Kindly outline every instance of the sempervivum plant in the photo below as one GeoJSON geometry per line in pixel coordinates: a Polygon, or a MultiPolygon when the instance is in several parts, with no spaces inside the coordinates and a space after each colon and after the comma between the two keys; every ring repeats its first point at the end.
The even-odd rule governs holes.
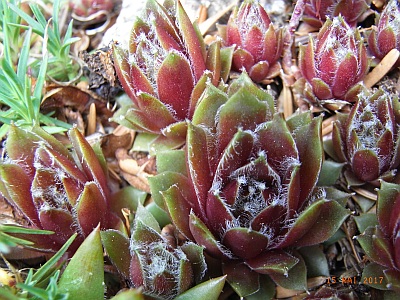
{"type": "Polygon", "coordinates": [[[186,150],[172,150],[158,156],[160,174],[150,179],[154,200],[167,209],[174,224],[188,238],[203,246],[208,254],[223,261],[223,273],[227,275],[227,280],[238,294],[243,297],[257,292],[260,287],[260,274],[268,275],[278,284],[289,288],[300,289],[305,287],[306,274],[304,262],[291,248],[316,244],[323,241],[336,231],[348,213],[339,203],[325,199],[324,190],[315,188],[322,162],[321,118],[312,119],[309,113],[298,115],[287,122],[279,112],[275,114],[271,97],[263,91],[258,89],[245,74],[232,84],[227,95],[210,85],[200,102],[192,121],[188,125],[186,150]],[[187,162],[180,166],[175,163],[179,157],[187,162]]]}
{"type": "Polygon", "coordinates": [[[86,17],[90,16],[95,13],[103,10],[104,11],[110,12],[113,8],[115,4],[113,0],[70,0],[69,5],[71,9],[74,14],[80,17],[86,17]]]}
{"type": "Polygon", "coordinates": [[[332,18],[341,15],[345,20],[351,27],[355,27],[358,21],[363,18],[363,14],[369,9],[371,0],[307,0],[305,4],[305,8],[304,13],[303,20],[309,24],[314,27],[319,28],[324,24],[327,18],[332,18]]]}
{"type": "Polygon", "coordinates": [[[379,60],[383,58],[390,50],[395,49],[400,50],[400,35],[399,31],[400,21],[400,9],[399,4],[397,0],[390,0],[378,19],[377,27],[374,26],[368,39],[368,44],[369,48],[374,56],[379,60]]]}
{"type": "Polygon", "coordinates": [[[206,266],[202,247],[191,242],[180,240],[175,233],[172,225],[167,225],[165,228],[161,229],[157,221],[146,208],[140,205],[137,210],[133,224],[132,233],[130,239],[126,237],[118,231],[114,230],[108,230],[101,233],[103,243],[108,254],[111,260],[118,270],[130,284],[134,288],[142,288],[143,294],[148,296],[152,299],[175,299],[176,296],[187,290],[202,279],[206,270],[206,266]]]}
{"type": "Polygon", "coordinates": [[[356,236],[370,262],[364,269],[363,274],[363,278],[371,278],[366,283],[378,289],[389,290],[394,291],[398,295],[392,299],[396,299],[400,294],[400,185],[382,181],[380,189],[378,191],[377,210],[376,214],[378,223],[376,225],[367,227],[362,235],[356,236]]]}
{"type": "Polygon", "coordinates": [[[279,75],[280,69],[279,59],[282,53],[283,45],[283,29],[275,29],[267,13],[258,1],[250,0],[245,0],[241,5],[239,9],[237,7],[231,15],[226,27],[226,31],[222,34],[227,46],[235,45],[232,64],[233,69],[240,72],[244,68],[255,83],[279,75]]]}
{"type": "MultiPolygon", "coordinates": [[[[173,146],[184,143],[186,132],[185,118],[191,118],[199,96],[202,92],[208,79],[212,80],[213,84],[218,84],[221,76],[221,60],[228,63],[227,69],[230,69],[230,58],[225,60],[221,58],[220,43],[215,43],[211,46],[207,56],[204,42],[196,24],[192,24],[185,11],[179,1],[166,1],[164,8],[154,0],[147,0],[144,18],[137,18],[132,30],[128,51],[119,46],[114,44],[114,56],[116,72],[123,88],[132,101],[132,105],[123,108],[114,116],[114,120],[126,126],[142,132],[150,133],[159,136],[158,144],[168,143],[173,146]]],[[[227,50],[225,54],[233,51],[227,50]]]]}
{"type": "Polygon", "coordinates": [[[400,104],[397,96],[392,95],[380,89],[373,93],[366,92],[359,93],[359,98],[352,108],[349,114],[338,114],[338,120],[334,123],[332,136],[333,148],[338,161],[347,163],[353,173],[360,181],[365,182],[373,181],[383,176],[387,179],[394,176],[396,170],[400,163],[400,151],[398,125],[400,104]]]}
{"type": "Polygon", "coordinates": [[[369,64],[365,46],[358,30],[350,27],[340,15],[332,20],[328,19],[320,30],[315,40],[311,36],[308,45],[300,45],[299,68],[306,81],[306,87],[303,93],[312,105],[321,105],[338,102],[343,100],[346,101],[354,102],[358,93],[362,88],[361,81],[368,71],[369,64]]]}
{"type": "Polygon", "coordinates": [[[34,228],[54,231],[54,235],[44,236],[30,235],[29,239],[35,243],[34,247],[44,251],[53,251],[59,249],[74,232],[79,234],[70,250],[75,250],[84,239],[99,223],[102,228],[122,228],[122,221],[115,215],[109,212],[109,189],[107,185],[107,170],[103,160],[93,149],[77,129],[73,128],[69,132],[69,136],[73,149],[72,153],[61,143],[38,126],[29,131],[12,126],[8,135],[5,149],[8,156],[0,162],[0,191],[6,200],[22,213],[34,228]]]}

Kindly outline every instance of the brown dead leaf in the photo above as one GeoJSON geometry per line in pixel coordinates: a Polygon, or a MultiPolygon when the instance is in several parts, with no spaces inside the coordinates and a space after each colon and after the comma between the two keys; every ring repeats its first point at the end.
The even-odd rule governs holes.
{"type": "Polygon", "coordinates": [[[91,91],[83,84],[76,86],[61,86],[54,84],[52,84],[46,87],[46,91],[41,106],[43,113],[55,112],[55,117],[65,121],[69,118],[65,114],[66,107],[74,112],[79,112],[85,120],[89,113],[91,104],[94,103],[96,110],[96,114],[100,122],[105,125],[110,126],[109,119],[114,113],[107,107],[107,102],[95,93],[91,91]]]}
{"type": "Polygon", "coordinates": [[[150,193],[150,189],[148,181],[148,177],[153,176],[145,171],[146,164],[140,165],[139,166],[138,162],[129,155],[128,154],[126,149],[119,148],[115,153],[118,164],[121,170],[122,175],[127,182],[134,187],[143,191],[150,193]]]}
{"type": "Polygon", "coordinates": [[[134,131],[127,129],[124,133],[124,130],[120,129],[123,126],[118,126],[116,130],[114,130],[112,134],[105,135],[102,137],[101,144],[104,156],[107,158],[115,157],[117,150],[121,148],[127,150],[131,148],[132,146],[135,134],[134,131]]]}

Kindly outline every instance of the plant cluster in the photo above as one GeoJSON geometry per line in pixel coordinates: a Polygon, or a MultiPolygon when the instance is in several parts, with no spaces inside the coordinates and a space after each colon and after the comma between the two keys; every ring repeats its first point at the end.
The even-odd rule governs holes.
{"type": "MultiPolygon", "coordinates": [[[[0,163],[0,195],[29,226],[0,225],[0,252],[8,271],[0,279],[0,293],[7,299],[103,299],[106,295],[115,299],[270,299],[294,296],[300,299],[358,299],[362,297],[393,299],[400,296],[400,134],[400,104],[396,87],[388,87],[372,77],[390,63],[386,73],[398,74],[400,6],[396,0],[389,0],[382,8],[362,0],[295,1],[287,27],[274,24],[266,9],[257,0],[245,0],[233,10],[226,25],[219,25],[212,40],[204,38],[197,22],[192,23],[180,0],[165,0],[162,5],[155,0],[147,0],[143,12],[134,22],[127,49],[114,41],[107,56],[102,52],[96,57],[109,63],[102,77],[120,82],[123,93],[116,103],[119,108],[106,123],[116,132],[123,127],[136,135],[127,147],[131,152],[112,146],[112,133],[95,142],[79,130],[79,122],[65,123],[41,111],[44,98],[70,97],[77,89],[71,77],[79,78],[69,46],[76,42],[72,20],[63,32],[59,21],[60,1],[54,0],[52,20],[47,20],[40,6],[30,5],[30,12],[22,9],[19,2],[2,0],[0,4],[3,52],[1,57],[0,82],[7,88],[0,91],[3,153],[0,163]],[[12,266],[14,249],[30,249],[48,255],[45,264],[23,276],[12,266]],[[142,150],[157,162],[152,176],[144,171],[150,159],[141,168],[131,155],[142,150]],[[43,38],[42,60],[30,62],[32,35],[43,38]],[[363,22],[376,22],[368,31],[356,27],[363,22]],[[295,29],[308,32],[309,38],[295,38],[295,29]],[[53,84],[59,84],[49,96],[42,93],[53,84]],[[301,41],[297,48],[292,44],[292,40],[301,41]],[[25,32],[23,41],[16,32],[25,32]],[[21,47],[20,56],[12,47],[21,47]]],[[[69,1],[73,15],[85,17],[113,9],[112,1],[69,1]]],[[[86,90],[85,95],[92,95],[91,111],[97,98],[86,90]]],[[[89,115],[87,133],[93,125],[89,115]]]]}

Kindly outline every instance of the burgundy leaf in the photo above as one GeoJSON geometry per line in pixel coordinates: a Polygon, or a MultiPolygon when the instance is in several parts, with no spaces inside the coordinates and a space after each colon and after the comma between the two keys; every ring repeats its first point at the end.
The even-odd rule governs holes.
{"type": "Polygon", "coordinates": [[[170,107],[177,120],[185,120],[188,114],[190,99],[194,84],[191,70],[189,62],[179,54],[171,51],[164,60],[158,72],[157,79],[158,94],[161,100],[165,105],[170,107]]]}
{"type": "Polygon", "coordinates": [[[380,173],[380,166],[378,157],[374,151],[365,149],[366,150],[359,150],[354,153],[351,163],[353,172],[357,177],[366,182],[368,181],[372,181],[378,178],[380,173]]]}
{"type": "Polygon", "coordinates": [[[266,236],[256,231],[251,230],[247,228],[231,228],[226,231],[224,235],[222,240],[223,244],[229,248],[235,255],[245,260],[253,258],[260,254],[264,250],[268,247],[269,240],[266,236]]]}

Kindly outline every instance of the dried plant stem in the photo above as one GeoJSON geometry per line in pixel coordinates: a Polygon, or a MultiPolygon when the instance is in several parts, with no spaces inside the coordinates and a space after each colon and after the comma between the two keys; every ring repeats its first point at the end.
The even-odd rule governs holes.
{"type": "Polygon", "coordinates": [[[376,194],[369,191],[361,188],[353,187],[353,191],[362,196],[368,199],[373,201],[377,201],[377,196],[376,194]]]}
{"type": "Polygon", "coordinates": [[[305,5],[305,0],[300,0],[296,2],[296,3],[289,23],[287,27],[287,31],[284,37],[282,64],[283,69],[287,75],[292,74],[292,52],[291,50],[294,38],[295,31],[299,24],[304,11],[305,5]]]}

